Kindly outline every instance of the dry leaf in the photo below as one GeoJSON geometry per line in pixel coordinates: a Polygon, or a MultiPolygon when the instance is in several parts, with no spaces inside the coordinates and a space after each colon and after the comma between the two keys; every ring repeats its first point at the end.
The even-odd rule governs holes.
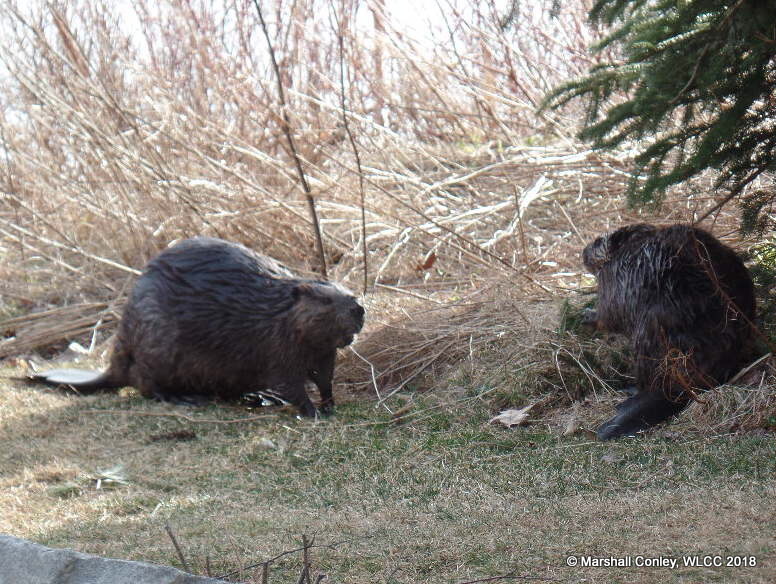
{"type": "Polygon", "coordinates": [[[423,271],[428,270],[433,266],[437,258],[435,252],[431,251],[425,258],[423,262],[416,265],[416,269],[419,271],[423,271]]]}
{"type": "Polygon", "coordinates": [[[580,428],[579,409],[580,411],[580,402],[573,402],[572,408],[566,423],[562,436],[569,436],[575,434],[580,428]]]}
{"type": "Polygon", "coordinates": [[[622,455],[615,453],[607,453],[601,457],[601,461],[612,464],[618,463],[623,461],[625,459],[622,455]]]}
{"type": "Polygon", "coordinates": [[[277,448],[277,445],[270,438],[263,437],[258,440],[258,446],[263,449],[268,450],[273,450],[277,448]]]}
{"type": "Polygon", "coordinates": [[[525,407],[518,409],[511,409],[503,411],[489,421],[491,423],[500,423],[508,427],[524,425],[528,419],[528,412],[539,402],[536,402],[525,407]]]}
{"type": "Polygon", "coordinates": [[[128,485],[129,483],[127,479],[123,465],[119,464],[111,468],[99,471],[94,476],[88,477],[95,482],[95,487],[97,490],[104,489],[110,489],[128,485]]]}
{"type": "Polygon", "coordinates": [[[413,409],[415,403],[411,400],[408,400],[406,403],[392,413],[392,417],[395,419],[399,418],[413,409]]]}

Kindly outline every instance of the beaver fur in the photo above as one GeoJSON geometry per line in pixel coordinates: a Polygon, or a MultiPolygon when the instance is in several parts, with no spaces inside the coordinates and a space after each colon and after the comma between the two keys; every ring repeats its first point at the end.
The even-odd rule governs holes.
{"type": "Polygon", "coordinates": [[[57,370],[33,376],[33,380],[53,385],[67,384],[84,393],[133,386],[144,396],[172,402],[199,403],[214,398],[232,399],[253,391],[271,389],[298,407],[303,416],[314,416],[316,411],[305,390],[305,382],[310,379],[319,387],[322,412],[330,412],[334,404],[332,386],[336,350],[350,344],[363,325],[364,310],[351,293],[336,284],[296,278],[273,260],[240,245],[217,239],[200,237],[178,242],[150,261],[135,285],[121,319],[109,367],[103,374],[73,370],[57,370]]]}
{"type": "Polygon", "coordinates": [[[598,437],[603,440],[634,434],[678,414],[698,392],[724,383],[737,372],[750,351],[754,337],[755,301],[752,279],[744,264],[734,251],[704,230],[686,225],[662,227],[636,223],[600,237],[584,248],[582,255],[584,266],[596,276],[598,284],[597,310],[587,318],[599,328],[629,336],[633,356],[636,391],[631,397],[617,406],[618,414],[599,428],[598,437]]]}

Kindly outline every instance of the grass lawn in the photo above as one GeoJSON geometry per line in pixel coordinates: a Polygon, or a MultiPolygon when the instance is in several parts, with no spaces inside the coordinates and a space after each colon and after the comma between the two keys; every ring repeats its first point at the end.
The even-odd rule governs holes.
{"type": "MultiPolygon", "coordinates": [[[[193,572],[221,575],[299,547],[303,533],[316,539],[312,557],[314,573],[327,573],[330,582],[462,582],[512,575],[502,581],[619,582],[776,582],[776,450],[772,434],[704,436],[674,426],[678,432],[601,444],[579,435],[564,438],[540,421],[525,428],[508,429],[488,424],[494,406],[479,390],[457,387],[417,395],[399,419],[376,407],[372,396],[351,397],[338,406],[336,416],[323,421],[298,420],[289,409],[248,410],[222,405],[188,409],[150,402],[126,390],[119,395],[77,397],[4,380],[0,397],[0,531],[48,545],[115,557],[181,565],[164,525],[170,525],[193,572]],[[677,558],[678,567],[567,567],[567,556],[583,557],[677,558]],[[721,556],[723,564],[754,556],[757,566],[683,567],[683,556],[721,556]],[[126,483],[97,482],[105,470],[121,465],[126,483]]],[[[272,564],[270,582],[296,582],[301,556],[294,552],[272,564]]],[[[259,582],[258,568],[231,575],[236,581],[259,582]]],[[[407,395],[392,398],[396,410],[407,395]]]]}

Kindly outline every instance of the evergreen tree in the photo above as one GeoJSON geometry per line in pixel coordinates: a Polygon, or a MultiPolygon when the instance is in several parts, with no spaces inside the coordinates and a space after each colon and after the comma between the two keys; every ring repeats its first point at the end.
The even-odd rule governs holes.
{"type": "MultiPolygon", "coordinates": [[[[659,200],[667,188],[713,168],[717,173],[716,186],[729,189],[720,206],[737,195],[758,176],[776,171],[776,0],[597,0],[588,15],[593,23],[606,26],[609,34],[593,49],[600,52],[606,49],[621,56],[617,61],[593,66],[586,77],[561,86],[546,98],[545,107],[558,107],[579,96],[587,102],[587,116],[580,136],[600,148],[613,148],[629,141],[637,144],[636,170],[628,192],[632,203],[659,200]]],[[[773,201],[760,193],[754,209],[755,223],[760,209],[773,201]]]]}

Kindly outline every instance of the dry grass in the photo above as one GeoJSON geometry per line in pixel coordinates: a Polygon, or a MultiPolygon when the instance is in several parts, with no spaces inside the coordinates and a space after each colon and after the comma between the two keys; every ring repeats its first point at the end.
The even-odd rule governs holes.
{"type": "Polygon", "coordinates": [[[776,370],[773,357],[766,355],[740,379],[734,381],[740,385],[723,386],[704,396],[688,410],[688,418],[695,429],[707,433],[776,430],[776,388],[773,383],[776,378],[776,370]]]}
{"type": "MultiPolygon", "coordinates": [[[[10,80],[0,93],[4,151],[3,194],[0,233],[9,262],[12,280],[43,260],[42,281],[59,283],[65,298],[39,298],[45,291],[11,290],[26,300],[58,302],[97,292],[175,238],[204,233],[244,241],[301,269],[314,269],[312,232],[280,130],[281,123],[265,47],[254,39],[259,30],[253,4],[197,2],[165,7],[136,2],[124,15],[113,15],[96,0],[58,8],[25,9],[8,0],[3,10],[5,37],[0,54],[10,80]],[[121,17],[139,30],[118,24],[121,17]]],[[[554,63],[556,79],[580,70],[585,27],[570,35],[570,24],[582,15],[568,10],[559,19],[525,20],[502,32],[488,1],[464,11],[450,3],[446,29],[430,51],[422,48],[378,3],[344,2],[337,6],[340,20],[352,18],[357,8],[374,11],[370,37],[357,36],[352,26],[340,30],[324,17],[332,9],[326,2],[311,0],[299,3],[278,2],[270,23],[289,100],[291,123],[322,214],[327,255],[342,279],[359,266],[359,192],[354,157],[341,129],[338,32],[344,35],[347,119],[356,137],[366,177],[367,237],[373,267],[370,283],[380,279],[379,268],[389,255],[399,234],[405,247],[459,244],[478,257],[477,247],[462,242],[466,229],[455,227],[459,214],[492,204],[494,197],[482,201],[468,186],[471,172],[493,163],[490,175],[514,158],[508,150],[530,135],[545,136],[558,131],[558,120],[536,118],[533,107],[552,81],[545,68],[554,63]],[[526,35],[544,35],[547,29],[567,30],[540,64],[526,35]],[[484,155],[460,159],[461,147],[484,155]],[[382,78],[374,73],[383,64],[387,69],[382,78]],[[451,235],[440,224],[460,233],[451,235]]],[[[485,232],[473,238],[474,243],[488,240],[485,232]]],[[[510,201],[521,193],[507,192],[510,201]]]]}

